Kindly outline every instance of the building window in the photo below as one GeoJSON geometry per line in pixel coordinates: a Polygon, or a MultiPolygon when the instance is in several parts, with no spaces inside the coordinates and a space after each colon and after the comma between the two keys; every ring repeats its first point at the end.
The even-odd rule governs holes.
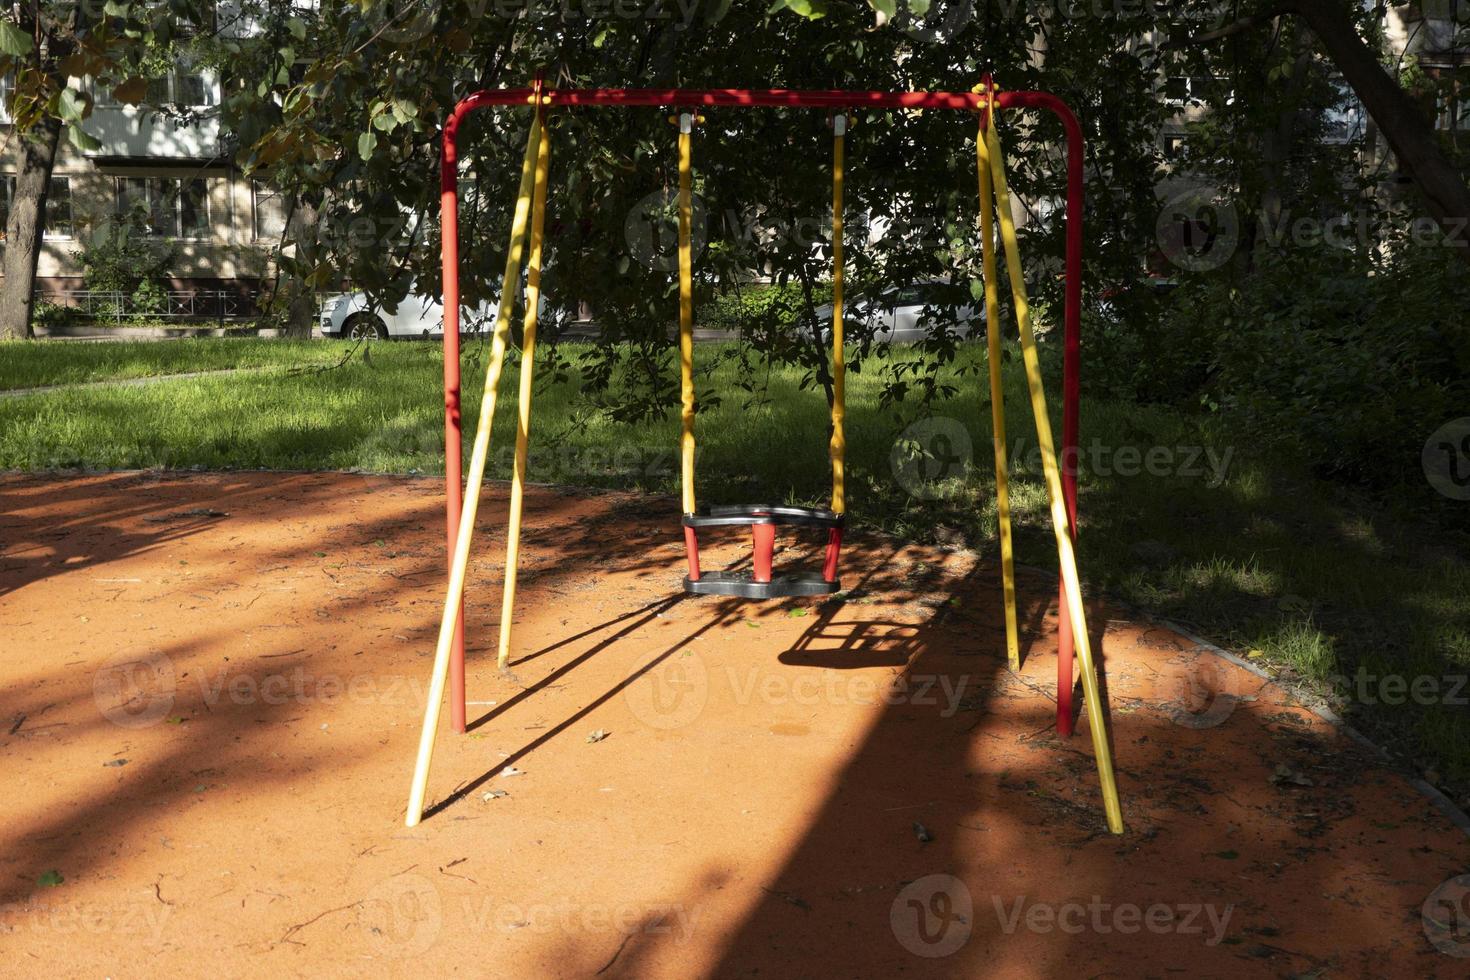
{"type": "Polygon", "coordinates": [[[1191,76],[1173,75],[1165,78],[1164,97],[1167,104],[1178,106],[1202,106],[1207,105],[1212,95],[1218,98],[1222,97],[1225,104],[1233,103],[1233,91],[1230,87],[1228,78],[1222,76],[1212,77],[1208,75],[1191,76]]]}
{"type": "Polygon", "coordinates": [[[149,80],[146,99],[152,105],[173,104],[181,108],[207,108],[216,105],[214,81],[212,77],[195,70],[179,70],[149,80]]]}
{"type": "MultiPolygon", "coordinates": [[[[53,176],[50,182],[43,226],[43,238],[50,240],[67,240],[73,238],[73,217],[70,178],[53,176]]],[[[12,201],[14,196],[16,180],[15,175],[5,175],[0,184],[0,242],[6,237],[12,201]]]]}
{"type": "Polygon", "coordinates": [[[45,238],[68,239],[73,238],[73,215],[70,177],[57,177],[53,176],[50,181],[46,210],[45,231],[45,238]]]}
{"type": "Polygon", "coordinates": [[[262,182],[252,181],[254,238],[258,240],[280,240],[285,230],[286,217],[283,199],[279,191],[262,182]]]}
{"type": "Polygon", "coordinates": [[[1437,98],[1436,128],[1445,131],[1470,131],[1470,90],[1460,86],[1456,86],[1460,91],[1453,89],[1441,92],[1437,98]]]}
{"type": "Polygon", "coordinates": [[[1173,162],[1180,162],[1186,157],[1188,144],[1187,137],[1183,135],[1166,135],[1163,139],[1163,155],[1166,160],[1173,162]]]}
{"type": "Polygon", "coordinates": [[[152,237],[204,240],[209,237],[209,227],[207,181],[202,178],[135,177],[117,177],[116,211],[119,217],[133,222],[152,237]]]}
{"type": "Polygon", "coordinates": [[[173,76],[174,84],[174,102],[184,107],[197,108],[214,106],[214,92],[211,80],[196,71],[188,73],[178,73],[173,76]]]}

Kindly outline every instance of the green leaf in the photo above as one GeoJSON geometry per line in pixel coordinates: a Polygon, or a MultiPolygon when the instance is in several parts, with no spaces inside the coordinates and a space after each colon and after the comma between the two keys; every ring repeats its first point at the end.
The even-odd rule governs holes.
{"type": "Polygon", "coordinates": [[[73,124],[68,127],[68,137],[73,146],[84,152],[94,152],[102,148],[101,141],[82,130],[79,125],[73,124]]]}
{"type": "Polygon", "coordinates": [[[63,883],[64,879],[58,870],[52,869],[42,874],[37,880],[38,887],[53,887],[58,886],[63,883]]]}
{"type": "Polygon", "coordinates": [[[897,4],[896,0],[870,0],[871,6],[887,20],[891,21],[896,16],[897,10],[897,4]]]}
{"type": "Polygon", "coordinates": [[[33,45],[32,38],[21,31],[16,24],[7,19],[0,18],[0,53],[18,57],[28,54],[32,51],[33,45]]]}
{"type": "Polygon", "coordinates": [[[358,150],[360,158],[365,162],[370,160],[376,148],[378,141],[377,134],[370,130],[361,134],[358,141],[358,150]]]}
{"type": "Polygon", "coordinates": [[[826,0],[775,0],[767,11],[767,14],[775,13],[783,9],[788,9],[795,13],[808,19],[818,19],[825,16],[827,12],[826,0]]]}
{"type": "Polygon", "coordinates": [[[299,41],[306,39],[306,26],[303,20],[298,17],[293,16],[287,20],[286,25],[291,35],[299,41]]]}
{"type": "Polygon", "coordinates": [[[931,4],[930,0],[909,0],[908,6],[911,14],[915,19],[922,18],[927,14],[931,4]]]}
{"type": "Polygon", "coordinates": [[[418,114],[418,105],[410,99],[399,98],[394,100],[392,104],[392,115],[399,123],[410,123],[418,114]]]}
{"type": "Polygon", "coordinates": [[[71,123],[79,122],[84,116],[87,108],[84,96],[73,88],[65,87],[59,91],[57,105],[57,114],[64,120],[71,123]]]}

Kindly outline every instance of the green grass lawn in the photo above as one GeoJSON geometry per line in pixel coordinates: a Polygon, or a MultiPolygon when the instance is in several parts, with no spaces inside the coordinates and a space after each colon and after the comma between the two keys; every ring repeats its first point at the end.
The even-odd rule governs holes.
{"type": "Polygon", "coordinates": [[[48,342],[0,341],[0,391],[84,382],[128,379],[179,373],[240,368],[284,367],[328,362],[346,353],[346,348],[312,341],[291,342],[272,339],[244,338],[204,338],[163,341],[48,342]]]}
{"type": "MultiPolygon", "coordinates": [[[[1083,402],[1081,554],[1083,578],[1116,596],[1181,621],[1324,694],[1355,723],[1465,801],[1470,782],[1470,717],[1460,685],[1470,661],[1470,566],[1448,535],[1311,476],[1216,427],[1163,410],[1092,397],[1083,402]]],[[[0,400],[0,469],[174,467],[328,469],[442,473],[441,359],[433,344],[374,344],[369,364],[357,358],[339,369],[291,376],[280,372],[170,381],[145,387],[92,389],[0,400]]],[[[879,409],[878,364],[848,376],[849,507],[856,522],[922,540],[964,541],[993,558],[996,530],[984,373],[965,375],[960,395],[936,407],[945,455],[962,462],[939,482],[900,480],[893,453],[918,409],[879,409]]],[[[800,391],[796,371],[772,370],[766,401],[748,405],[728,365],[709,379],[725,400],[699,415],[699,487],[702,502],[825,502],[829,478],[825,404],[819,392],[800,391]]],[[[530,475],[537,481],[675,492],[677,413],[639,425],[612,424],[568,383],[539,380],[530,475]]],[[[1012,453],[1024,465],[1013,490],[1019,561],[1038,566],[1056,566],[1019,358],[1005,364],[1012,453]]],[[[342,345],[214,340],[144,345],[157,351],[114,355],[136,373],[255,363],[324,363],[342,355],[342,345]]],[[[5,379],[66,378],[65,359],[97,348],[34,343],[0,347],[5,379]]],[[[508,478],[517,370],[512,363],[502,386],[491,475],[508,478]]],[[[466,430],[473,431],[483,368],[472,352],[466,363],[466,430]]],[[[963,347],[958,366],[983,367],[983,347],[963,347]]],[[[708,364],[717,348],[701,344],[697,357],[708,364]]],[[[77,369],[94,377],[106,367],[96,361],[77,369]]]]}

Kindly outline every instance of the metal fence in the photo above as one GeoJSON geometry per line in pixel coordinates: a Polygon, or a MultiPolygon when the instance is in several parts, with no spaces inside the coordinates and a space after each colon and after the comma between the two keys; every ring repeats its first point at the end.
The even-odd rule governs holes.
{"type": "Polygon", "coordinates": [[[154,293],[141,303],[134,294],[118,291],[92,290],[69,290],[58,294],[36,294],[36,300],[73,311],[72,316],[85,320],[123,322],[134,319],[222,320],[253,316],[257,312],[254,294],[227,290],[185,290],[154,293]]]}

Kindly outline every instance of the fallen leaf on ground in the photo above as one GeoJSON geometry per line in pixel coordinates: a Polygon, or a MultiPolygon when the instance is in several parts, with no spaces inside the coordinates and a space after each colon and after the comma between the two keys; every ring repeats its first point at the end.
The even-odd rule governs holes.
{"type": "Polygon", "coordinates": [[[586,743],[594,743],[602,741],[607,737],[609,733],[601,728],[590,733],[586,738],[586,743]]]}
{"type": "Polygon", "coordinates": [[[1290,784],[1300,786],[1313,786],[1314,782],[1308,777],[1303,774],[1292,769],[1284,764],[1278,764],[1269,780],[1274,784],[1290,784]]]}

